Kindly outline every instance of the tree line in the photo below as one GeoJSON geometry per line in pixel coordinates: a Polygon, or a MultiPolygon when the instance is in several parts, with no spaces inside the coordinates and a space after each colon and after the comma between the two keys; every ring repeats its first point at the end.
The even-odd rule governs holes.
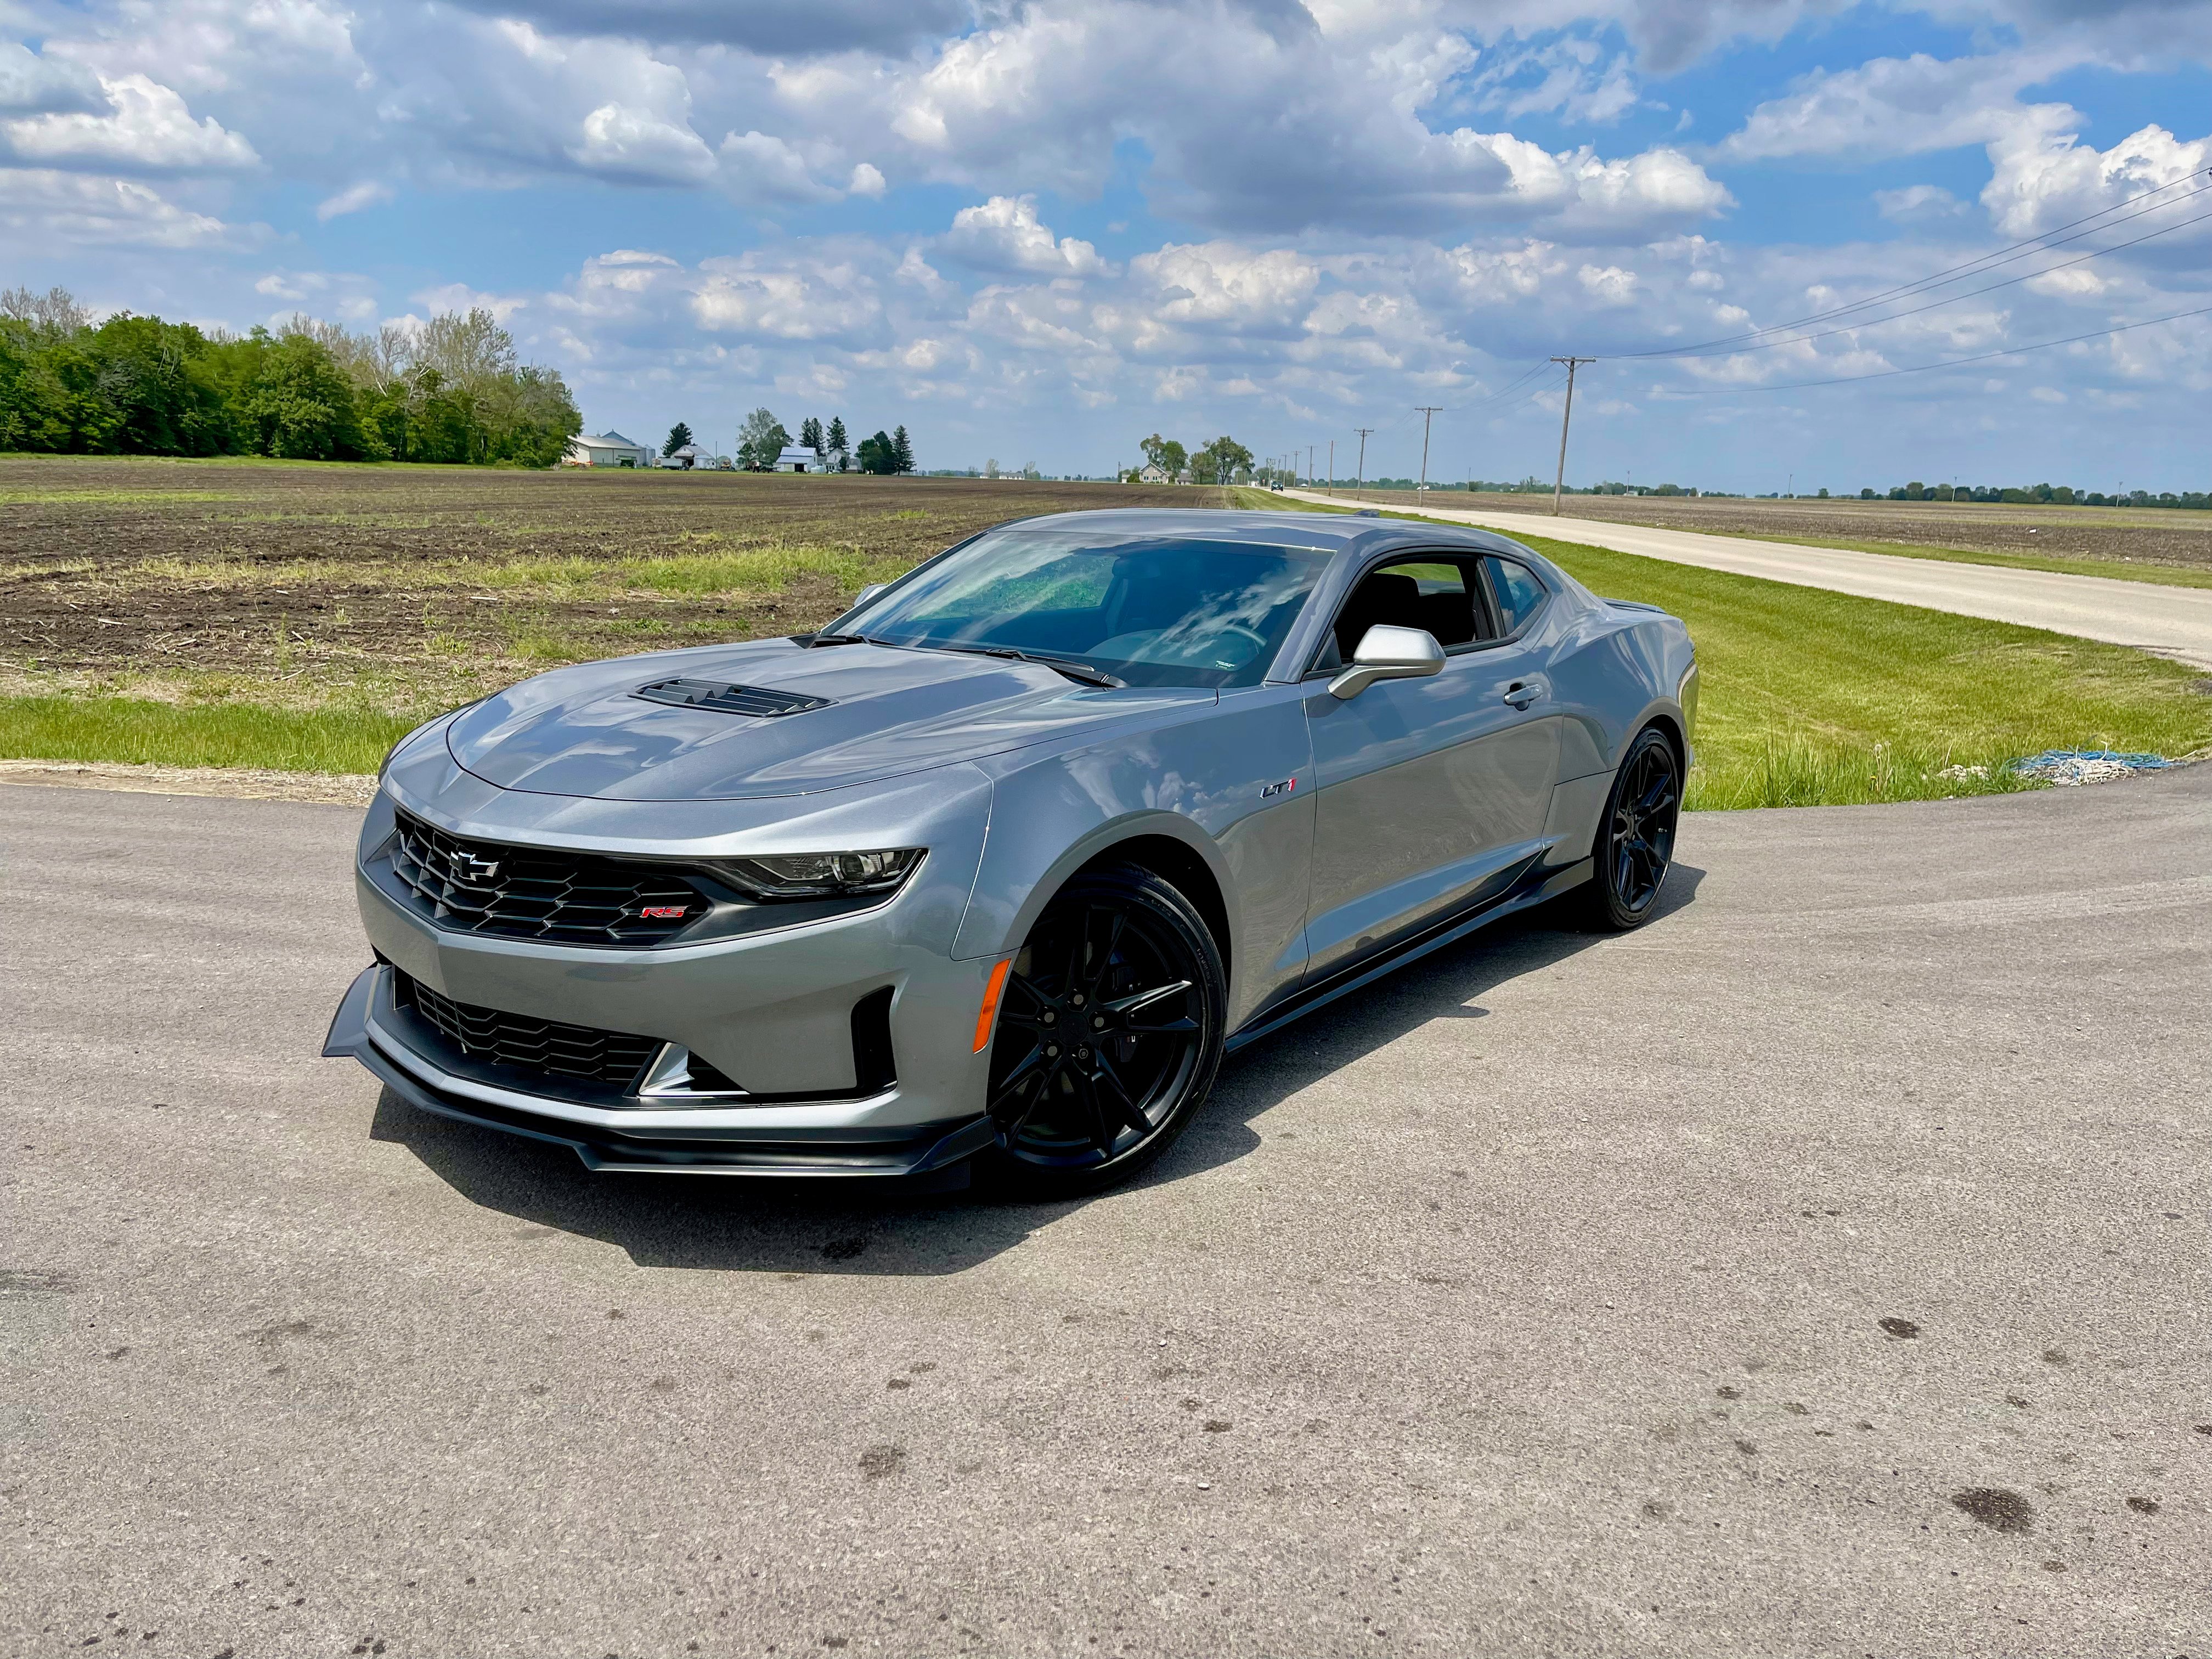
{"type": "MultiPolygon", "coordinates": [[[[1227,435],[1219,436],[1192,452],[1178,441],[1168,440],[1156,433],[1139,442],[1147,464],[1158,467],[1172,479],[1182,479],[1187,472],[1190,482],[1196,483],[1225,483],[1249,480],[1253,477],[1254,458],[1252,452],[1227,435]]],[[[1141,477],[1142,468],[1131,468],[1121,474],[1123,482],[1138,482],[1141,477]]]]}
{"type": "MultiPolygon", "coordinates": [[[[1931,486],[1917,481],[1888,489],[1885,498],[1893,501],[1969,501],[1990,503],[2118,506],[2205,510],[2212,507],[2212,492],[2193,491],[2154,493],[2144,489],[2106,493],[2043,483],[2032,486],[1954,486],[1945,483],[1931,486]]],[[[1871,487],[1860,489],[1860,498],[1869,500],[1883,498],[1871,487]]]]}
{"type": "Polygon", "coordinates": [[[552,466],[583,423],[558,371],[519,362],[513,337],[488,310],[441,313],[422,325],[392,325],[360,335],[301,314],[275,330],[258,326],[243,335],[121,312],[98,323],[63,289],[36,295],[20,287],[0,292],[0,450],[190,456],[252,455],[301,459],[552,466]]]}
{"type": "MultiPolygon", "coordinates": [[[[817,417],[804,418],[797,446],[813,453],[817,470],[896,476],[913,474],[916,468],[911,441],[902,423],[888,434],[880,430],[854,446],[842,416],[833,417],[826,426],[817,417]]],[[[772,411],[763,406],[749,414],[740,428],[734,463],[741,471],[773,471],[785,451],[794,445],[789,431],[772,411]]],[[[695,442],[689,423],[679,421],[670,429],[662,453],[671,454],[695,442]]]]}

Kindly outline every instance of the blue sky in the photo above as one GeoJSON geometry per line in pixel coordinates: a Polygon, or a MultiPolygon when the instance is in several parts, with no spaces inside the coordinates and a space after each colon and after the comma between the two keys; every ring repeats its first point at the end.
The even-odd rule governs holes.
{"type": "Polygon", "coordinates": [[[721,441],[751,407],[912,430],[921,464],[1108,472],[1156,430],[1194,444],[1225,431],[1263,455],[1335,441],[1347,476],[1354,428],[1370,426],[1369,475],[1419,466],[1421,404],[1437,404],[1431,475],[1548,476],[1558,437],[1553,353],[1599,356],[1578,382],[1571,474],[1757,491],[1946,479],[2205,488],[2212,315],[1999,358],[1987,355],[2212,306],[2211,195],[2212,3],[2068,0],[1845,6],[1808,0],[1230,0],[1180,6],[1131,0],[823,0],[795,9],[696,1],[0,0],[0,284],[64,285],[87,302],[239,329],[305,313],[365,331],[483,303],[574,387],[588,424],[654,441],[678,418],[721,441]],[[2087,219],[2093,235],[1917,299],[1808,330],[1787,325],[2087,219]],[[1756,331],[1755,349],[1683,358],[1646,355],[1756,331]],[[2100,257],[1981,295],[1963,291],[2087,253],[2100,257]]]}

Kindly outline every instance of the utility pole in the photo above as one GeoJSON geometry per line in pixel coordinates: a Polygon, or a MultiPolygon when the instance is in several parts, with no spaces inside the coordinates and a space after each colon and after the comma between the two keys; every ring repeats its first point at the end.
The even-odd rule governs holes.
{"type": "Polygon", "coordinates": [[[1597,361],[1595,357],[1553,356],[1551,361],[1566,365],[1568,371],[1566,396],[1563,411],[1562,435],[1555,483],[1553,516],[1559,516],[1564,479],[1564,465],[1567,449],[1568,434],[1576,371],[1578,366],[1597,361]]]}
{"type": "Polygon", "coordinates": [[[1310,444],[1307,447],[1309,454],[1308,481],[1310,485],[1316,481],[1313,465],[1316,447],[1310,444]]]}
{"type": "Polygon", "coordinates": [[[1425,473],[1430,446],[1429,436],[1433,414],[1441,410],[1441,406],[1418,406],[1415,411],[1423,413],[1425,417],[1424,442],[1419,483],[1417,487],[1417,493],[1425,492],[1426,488],[1425,473]]]}
{"type": "Polygon", "coordinates": [[[1328,483],[1333,489],[1334,476],[1334,441],[1331,440],[1328,445],[1329,459],[1328,483]]]}
{"type": "Polygon", "coordinates": [[[1365,438],[1376,430],[1375,428],[1354,428],[1359,438],[1359,450],[1356,487],[1364,487],[1364,456],[1365,438]]]}

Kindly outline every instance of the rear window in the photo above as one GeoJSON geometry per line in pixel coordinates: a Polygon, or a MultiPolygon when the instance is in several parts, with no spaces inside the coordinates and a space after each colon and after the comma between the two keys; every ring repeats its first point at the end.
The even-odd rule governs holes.
{"type": "Polygon", "coordinates": [[[1513,560],[1492,556],[1487,557],[1494,594],[1498,605],[1503,632],[1509,635],[1518,632],[1542,605],[1549,595],[1547,589],[1528,568],[1513,560]]]}

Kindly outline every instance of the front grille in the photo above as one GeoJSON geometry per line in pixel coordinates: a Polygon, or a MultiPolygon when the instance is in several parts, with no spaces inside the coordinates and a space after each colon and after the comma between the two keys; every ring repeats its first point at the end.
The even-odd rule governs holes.
{"type": "Polygon", "coordinates": [[[394,969],[395,1006],[411,1009],[465,1054],[544,1075],[586,1079],[628,1090],[662,1044],[656,1039],[538,1019],[455,1001],[394,969]]]}
{"type": "Polygon", "coordinates": [[[528,848],[463,839],[401,811],[391,860],[393,873],[432,921],[457,931],[592,946],[642,946],[665,939],[705,913],[710,902],[699,890],[672,872],[586,854],[545,848],[528,848]]]}
{"type": "Polygon", "coordinates": [[[775,718],[828,707],[833,700],[767,689],[679,678],[651,684],[638,689],[633,695],[643,699],[675,706],[703,708],[751,718],[775,718]]]}

